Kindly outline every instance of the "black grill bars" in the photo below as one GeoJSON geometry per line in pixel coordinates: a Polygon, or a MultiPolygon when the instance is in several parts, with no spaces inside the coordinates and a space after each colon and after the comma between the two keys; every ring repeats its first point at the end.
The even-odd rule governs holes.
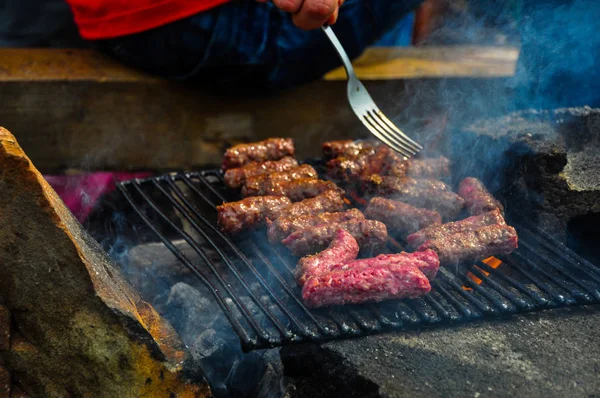
{"type": "MultiPolygon", "coordinates": [[[[511,255],[500,259],[503,263],[496,269],[482,262],[452,269],[442,268],[434,281],[430,295],[414,300],[398,300],[375,304],[355,305],[312,310],[304,305],[293,275],[295,260],[279,247],[271,246],[262,230],[234,239],[221,233],[216,226],[216,206],[224,201],[237,200],[224,186],[221,171],[213,170],[198,173],[181,173],[118,184],[117,188],[144,222],[179,260],[186,267],[207,287],[239,337],[244,351],[297,343],[316,342],[367,335],[386,331],[453,323],[569,305],[600,302],[600,268],[586,261],[521,216],[509,220],[519,233],[520,247],[511,255]],[[180,244],[190,245],[186,256],[180,244]]],[[[393,241],[389,250],[402,251],[401,245],[393,241]]]]}

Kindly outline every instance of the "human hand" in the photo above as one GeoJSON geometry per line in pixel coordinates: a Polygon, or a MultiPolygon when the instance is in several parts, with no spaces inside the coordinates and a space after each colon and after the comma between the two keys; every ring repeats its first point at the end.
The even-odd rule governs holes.
{"type": "MultiPolygon", "coordinates": [[[[326,24],[330,25],[335,23],[338,17],[339,9],[344,0],[273,0],[275,6],[284,11],[293,14],[293,20],[295,25],[302,29],[307,30],[317,29],[326,24]]],[[[265,2],[269,0],[256,0],[259,2],[265,2]]]]}

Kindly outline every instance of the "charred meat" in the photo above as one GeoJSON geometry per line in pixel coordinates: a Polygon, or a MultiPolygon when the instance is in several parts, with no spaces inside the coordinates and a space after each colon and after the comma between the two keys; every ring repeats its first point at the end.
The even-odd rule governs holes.
{"type": "Polygon", "coordinates": [[[387,240],[387,229],[385,224],[374,220],[356,219],[340,223],[324,224],[310,228],[297,231],[293,233],[281,242],[295,255],[298,256],[303,256],[321,251],[329,245],[334,237],[337,229],[343,229],[351,234],[358,242],[361,250],[369,250],[378,249],[384,246],[387,240]]]}
{"type": "Polygon", "coordinates": [[[264,192],[269,195],[276,196],[285,196],[294,202],[297,202],[309,198],[313,198],[329,190],[338,191],[342,196],[345,192],[331,181],[327,181],[310,178],[302,178],[300,179],[294,180],[269,186],[264,192]]]}
{"type": "Polygon", "coordinates": [[[330,270],[336,264],[354,260],[359,255],[359,247],[355,238],[343,229],[338,229],[335,233],[334,238],[326,249],[317,254],[304,257],[298,262],[295,271],[295,277],[301,287],[309,277],[317,275],[330,270]]]}
{"type": "Polygon", "coordinates": [[[363,140],[359,141],[347,140],[340,140],[336,141],[325,142],[322,146],[324,157],[328,159],[339,157],[341,156],[349,158],[353,158],[360,154],[373,149],[382,144],[372,140],[363,140]]]}
{"type": "Polygon", "coordinates": [[[268,173],[253,177],[247,179],[241,191],[243,197],[267,195],[286,196],[275,193],[280,190],[280,186],[295,180],[306,178],[307,179],[316,179],[319,175],[312,166],[305,164],[286,171],[268,173]]]}
{"type": "Polygon", "coordinates": [[[307,199],[294,203],[290,206],[285,208],[283,212],[278,213],[273,217],[268,217],[269,219],[274,220],[281,216],[296,218],[303,216],[312,215],[312,216],[327,212],[340,212],[344,210],[345,205],[342,194],[339,190],[330,190],[319,195],[313,198],[307,199]]]}
{"type": "Polygon", "coordinates": [[[446,184],[440,181],[405,178],[372,176],[369,182],[371,184],[375,183],[377,196],[382,196],[409,204],[415,207],[438,211],[444,220],[455,219],[460,213],[464,206],[464,200],[463,198],[448,190],[446,184]]]}
{"type": "Polygon", "coordinates": [[[264,175],[270,173],[288,171],[298,166],[297,160],[292,157],[288,156],[276,161],[252,162],[240,167],[227,170],[224,175],[224,182],[229,188],[236,189],[241,188],[247,180],[260,175],[264,175]]]}
{"type": "Polygon", "coordinates": [[[295,150],[293,140],[289,138],[270,138],[263,141],[253,143],[236,145],[228,149],[225,153],[222,166],[224,170],[240,167],[252,162],[259,162],[271,160],[277,160],[287,156],[294,156],[295,150]]]}
{"type": "Polygon", "coordinates": [[[428,240],[432,240],[439,239],[452,234],[473,231],[482,227],[495,224],[502,225],[506,224],[503,216],[499,210],[495,208],[495,210],[476,216],[472,216],[462,220],[439,225],[433,225],[418,231],[408,236],[407,241],[410,248],[415,249],[428,240]]]}
{"type": "Polygon", "coordinates": [[[378,194],[389,196],[399,193],[401,194],[406,191],[411,190],[427,190],[450,191],[450,187],[448,185],[441,181],[433,179],[418,179],[407,177],[381,176],[377,175],[371,175],[365,182],[366,190],[374,192],[378,194]]]}
{"type": "Polygon", "coordinates": [[[391,166],[388,175],[401,177],[424,178],[444,178],[450,176],[450,160],[440,155],[440,158],[412,159],[404,160],[396,163],[391,166]]]}
{"type": "Polygon", "coordinates": [[[437,253],[432,250],[424,250],[426,251],[409,253],[404,252],[395,254],[382,254],[370,259],[364,259],[335,264],[335,265],[330,268],[331,271],[338,270],[357,269],[362,267],[397,264],[406,265],[406,261],[411,261],[411,265],[417,267],[430,281],[435,278],[439,269],[440,263],[437,253]]]}
{"type": "Polygon", "coordinates": [[[247,198],[240,201],[225,203],[221,206],[217,206],[218,214],[218,223],[222,230],[231,234],[237,234],[244,230],[256,228],[262,225],[264,221],[267,217],[273,219],[284,209],[288,208],[292,203],[287,197],[267,196],[260,196],[247,198]]]}
{"type": "Polygon", "coordinates": [[[390,148],[384,145],[380,145],[372,148],[366,148],[351,156],[340,156],[327,162],[328,174],[333,178],[352,183],[354,183],[361,179],[365,179],[372,175],[385,175],[397,157],[390,148]]]}
{"type": "Polygon", "coordinates": [[[437,224],[441,224],[442,220],[441,216],[437,211],[425,209],[417,208],[405,203],[379,197],[376,197],[371,199],[364,213],[367,218],[380,221],[384,223],[388,229],[388,233],[405,236],[426,227],[437,224]]]}
{"type": "Polygon", "coordinates": [[[468,209],[471,215],[477,215],[497,209],[504,213],[504,209],[501,203],[493,197],[480,180],[472,177],[468,177],[463,179],[459,185],[458,194],[465,200],[467,209],[468,209]]]}
{"type": "Polygon", "coordinates": [[[296,231],[313,227],[321,224],[338,223],[354,219],[363,219],[366,217],[357,209],[351,209],[344,212],[325,213],[314,215],[309,215],[297,217],[293,217],[283,216],[274,221],[267,219],[267,234],[270,242],[274,244],[279,243],[285,238],[296,231]]]}
{"type": "MultiPolygon", "coordinates": [[[[302,297],[307,305],[312,308],[333,305],[340,305],[352,303],[379,302],[390,299],[415,298],[427,294],[431,289],[429,280],[417,267],[413,265],[414,261],[410,259],[405,259],[405,266],[397,263],[372,266],[368,265],[349,269],[327,272],[308,278],[302,289],[302,297]]],[[[370,259],[357,261],[363,261],[368,263],[370,259]]]]}
{"type": "Polygon", "coordinates": [[[504,225],[488,225],[472,231],[458,233],[427,241],[420,246],[418,250],[422,251],[428,249],[434,250],[438,254],[440,261],[443,265],[454,265],[463,262],[468,262],[481,260],[491,256],[511,254],[518,246],[518,238],[515,228],[504,225]]]}

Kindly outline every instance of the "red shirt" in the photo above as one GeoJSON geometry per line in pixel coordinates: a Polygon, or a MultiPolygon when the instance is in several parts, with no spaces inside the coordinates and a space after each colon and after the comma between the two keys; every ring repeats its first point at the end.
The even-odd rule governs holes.
{"type": "Polygon", "coordinates": [[[74,14],[75,21],[78,26],[81,36],[86,39],[107,39],[137,33],[161,26],[174,21],[185,18],[225,3],[230,0],[67,0],[74,14]]]}

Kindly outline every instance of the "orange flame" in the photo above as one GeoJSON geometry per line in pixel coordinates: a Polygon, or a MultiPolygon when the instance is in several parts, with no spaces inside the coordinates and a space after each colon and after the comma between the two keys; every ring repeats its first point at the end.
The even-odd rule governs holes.
{"type": "MultiPolygon", "coordinates": [[[[494,269],[497,269],[502,263],[502,261],[492,256],[481,261],[484,263],[494,269]]],[[[467,275],[471,280],[478,284],[478,285],[482,283],[482,280],[470,272],[468,272],[467,275]]],[[[479,267],[475,266],[480,272],[487,276],[491,275],[490,274],[479,267]]],[[[463,289],[469,291],[473,289],[471,288],[463,285],[463,289]]]]}

